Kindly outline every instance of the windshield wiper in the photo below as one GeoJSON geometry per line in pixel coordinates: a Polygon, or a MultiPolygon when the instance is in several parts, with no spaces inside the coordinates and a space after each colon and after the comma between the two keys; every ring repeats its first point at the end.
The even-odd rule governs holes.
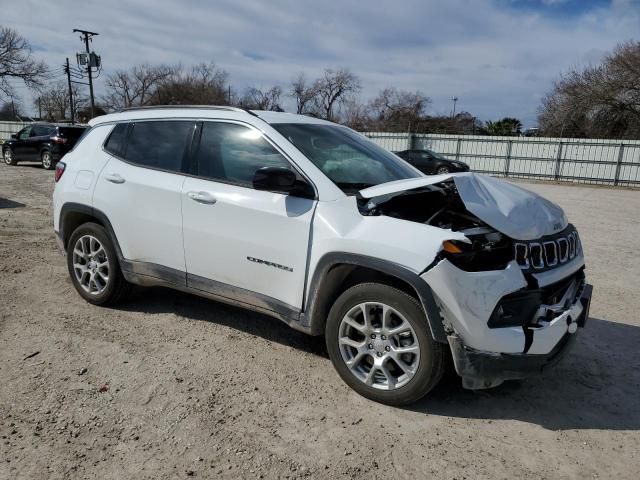
{"type": "Polygon", "coordinates": [[[351,191],[358,191],[376,185],[374,184],[361,182],[361,183],[336,182],[336,184],[341,190],[346,191],[346,190],[351,191]]]}

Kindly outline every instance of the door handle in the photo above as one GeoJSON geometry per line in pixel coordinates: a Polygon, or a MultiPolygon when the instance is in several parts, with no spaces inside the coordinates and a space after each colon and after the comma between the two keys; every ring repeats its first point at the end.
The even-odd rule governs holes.
{"type": "Polygon", "coordinates": [[[207,192],[199,191],[201,192],[191,191],[187,192],[187,196],[191,199],[199,203],[212,205],[216,203],[216,198],[211,194],[207,192]]]}
{"type": "Polygon", "coordinates": [[[125,179],[118,174],[109,174],[104,177],[107,181],[108,181],[115,184],[121,184],[125,182],[125,179]]]}

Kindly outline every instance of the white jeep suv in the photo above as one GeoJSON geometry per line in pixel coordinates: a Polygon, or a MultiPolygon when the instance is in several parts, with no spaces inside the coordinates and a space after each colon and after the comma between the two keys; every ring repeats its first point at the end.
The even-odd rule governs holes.
{"type": "Polygon", "coordinates": [[[133,109],[93,119],[89,131],[57,166],[54,199],[54,225],[59,243],[67,255],[68,270],[79,295],[95,305],[117,303],[129,284],[170,287],[265,313],[311,335],[325,335],[329,356],[342,379],[362,396],[397,406],[416,401],[432,389],[441,377],[449,354],[466,388],[487,388],[540,371],[562,357],[587,319],[591,287],[585,283],[583,251],[577,233],[558,206],[515,185],[472,173],[426,176],[349,128],[305,116],[222,107],[158,107],[133,109]]]}

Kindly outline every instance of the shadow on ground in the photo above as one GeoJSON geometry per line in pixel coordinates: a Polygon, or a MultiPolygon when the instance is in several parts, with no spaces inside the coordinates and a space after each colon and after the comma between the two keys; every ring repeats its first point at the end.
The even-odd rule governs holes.
{"type": "Polygon", "coordinates": [[[293,329],[281,321],[272,317],[222,303],[213,301],[193,295],[159,287],[135,289],[129,301],[117,308],[121,310],[149,313],[173,313],[191,319],[211,322],[241,331],[248,334],[258,336],[270,341],[328,358],[323,337],[313,337],[293,329]]]}
{"type": "Polygon", "coordinates": [[[21,208],[25,207],[25,204],[1,197],[0,198],[0,209],[6,209],[21,208]]]}
{"type": "MultiPolygon", "coordinates": [[[[515,420],[535,424],[551,430],[583,429],[640,430],[640,411],[637,407],[640,396],[640,327],[591,317],[585,329],[579,329],[579,336],[572,352],[553,368],[541,375],[521,381],[511,381],[493,389],[477,391],[464,390],[455,372],[449,371],[441,383],[424,399],[407,409],[425,414],[474,419],[515,420]]],[[[157,288],[135,296],[120,309],[150,313],[173,313],[192,319],[212,322],[327,358],[323,337],[307,336],[270,317],[172,290],[157,288]]]]}

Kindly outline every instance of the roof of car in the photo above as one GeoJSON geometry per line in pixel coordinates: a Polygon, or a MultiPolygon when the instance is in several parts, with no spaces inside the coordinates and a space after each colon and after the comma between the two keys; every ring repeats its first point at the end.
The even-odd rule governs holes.
{"type": "Polygon", "coordinates": [[[194,105],[192,106],[170,106],[136,107],[97,117],[88,122],[92,126],[106,123],[159,118],[189,118],[246,119],[257,117],[270,124],[287,123],[332,124],[331,122],[304,115],[281,112],[250,110],[227,106],[194,105]]]}

